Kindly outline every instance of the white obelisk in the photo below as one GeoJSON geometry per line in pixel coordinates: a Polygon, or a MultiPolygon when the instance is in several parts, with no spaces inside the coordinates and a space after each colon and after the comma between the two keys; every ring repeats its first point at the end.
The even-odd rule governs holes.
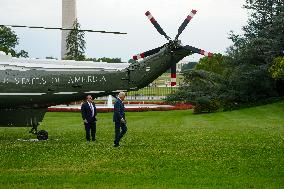
{"type": "MultiPolygon", "coordinates": [[[[77,19],[76,2],[76,0],[62,0],[62,28],[72,28],[73,25],[75,20],[77,19]]],[[[67,52],[66,45],[66,39],[70,31],[66,31],[62,30],[62,34],[61,49],[61,58],[62,60],[65,56],[67,52]]]]}

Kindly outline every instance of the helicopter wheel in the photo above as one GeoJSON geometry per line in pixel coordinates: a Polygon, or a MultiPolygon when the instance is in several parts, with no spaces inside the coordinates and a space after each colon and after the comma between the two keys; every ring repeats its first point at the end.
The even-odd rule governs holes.
{"type": "Polygon", "coordinates": [[[37,132],[37,139],[41,141],[42,140],[47,140],[48,138],[48,132],[44,130],[39,130],[41,131],[37,132]]]}

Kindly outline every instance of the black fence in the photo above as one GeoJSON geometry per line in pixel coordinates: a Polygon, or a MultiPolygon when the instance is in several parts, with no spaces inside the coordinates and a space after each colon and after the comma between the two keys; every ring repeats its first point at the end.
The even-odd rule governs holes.
{"type": "Polygon", "coordinates": [[[127,92],[127,96],[137,96],[135,97],[142,96],[166,96],[170,94],[175,92],[178,88],[179,87],[158,87],[148,86],[150,87],[146,87],[137,91],[133,91],[127,92]]]}
{"type": "MultiPolygon", "coordinates": [[[[149,86],[136,91],[131,91],[126,93],[127,96],[126,99],[132,101],[130,100],[136,101],[134,100],[141,101],[159,101],[165,99],[167,95],[174,93],[178,88],[179,87],[163,87],[149,86]]],[[[106,97],[98,97],[97,100],[107,100],[108,98],[108,96],[104,96],[106,97]]]]}

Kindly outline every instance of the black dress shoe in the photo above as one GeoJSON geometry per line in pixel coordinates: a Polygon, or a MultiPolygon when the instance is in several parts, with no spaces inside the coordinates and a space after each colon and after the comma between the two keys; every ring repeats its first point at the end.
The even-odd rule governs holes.
{"type": "Polygon", "coordinates": [[[95,140],[97,139],[92,139],[93,142],[97,141],[95,140]]]}

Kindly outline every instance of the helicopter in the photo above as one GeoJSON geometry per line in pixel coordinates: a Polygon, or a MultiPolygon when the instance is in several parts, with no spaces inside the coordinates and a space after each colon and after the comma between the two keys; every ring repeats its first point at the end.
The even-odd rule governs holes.
{"type": "MultiPolygon", "coordinates": [[[[174,78],[176,71],[176,64],[185,57],[197,53],[209,57],[213,56],[213,54],[192,46],[186,45],[182,45],[179,37],[197,12],[193,9],[180,26],[177,34],[173,40],[167,35],[156,20],[148,10],[145,14],[158,32],[166,38],[167,42],[161,46],[133,56],[135,63],[108,63],[88,61],[59,60],[41,59],[33,59],[15,58],[4,53],[0,53],[0,127],[32,127],[31,132],[36,135],[39,140],[48,140],[48,132],[44,130],[38,131],[38,127],[43,119],[48,107],[61,104],[66,104],[83,99],[87,95],[92,95],[94,98],[109,95],[115,95],[120,92],[136,91],[147,86],[164,73],[171,68],[171,74],[174,78]]],[[[43,27],[33,27],[36,28],[45,28],[43,27]]],[[[52,28],[55,29],[63,29],[61,28],[52,28]]]]}

